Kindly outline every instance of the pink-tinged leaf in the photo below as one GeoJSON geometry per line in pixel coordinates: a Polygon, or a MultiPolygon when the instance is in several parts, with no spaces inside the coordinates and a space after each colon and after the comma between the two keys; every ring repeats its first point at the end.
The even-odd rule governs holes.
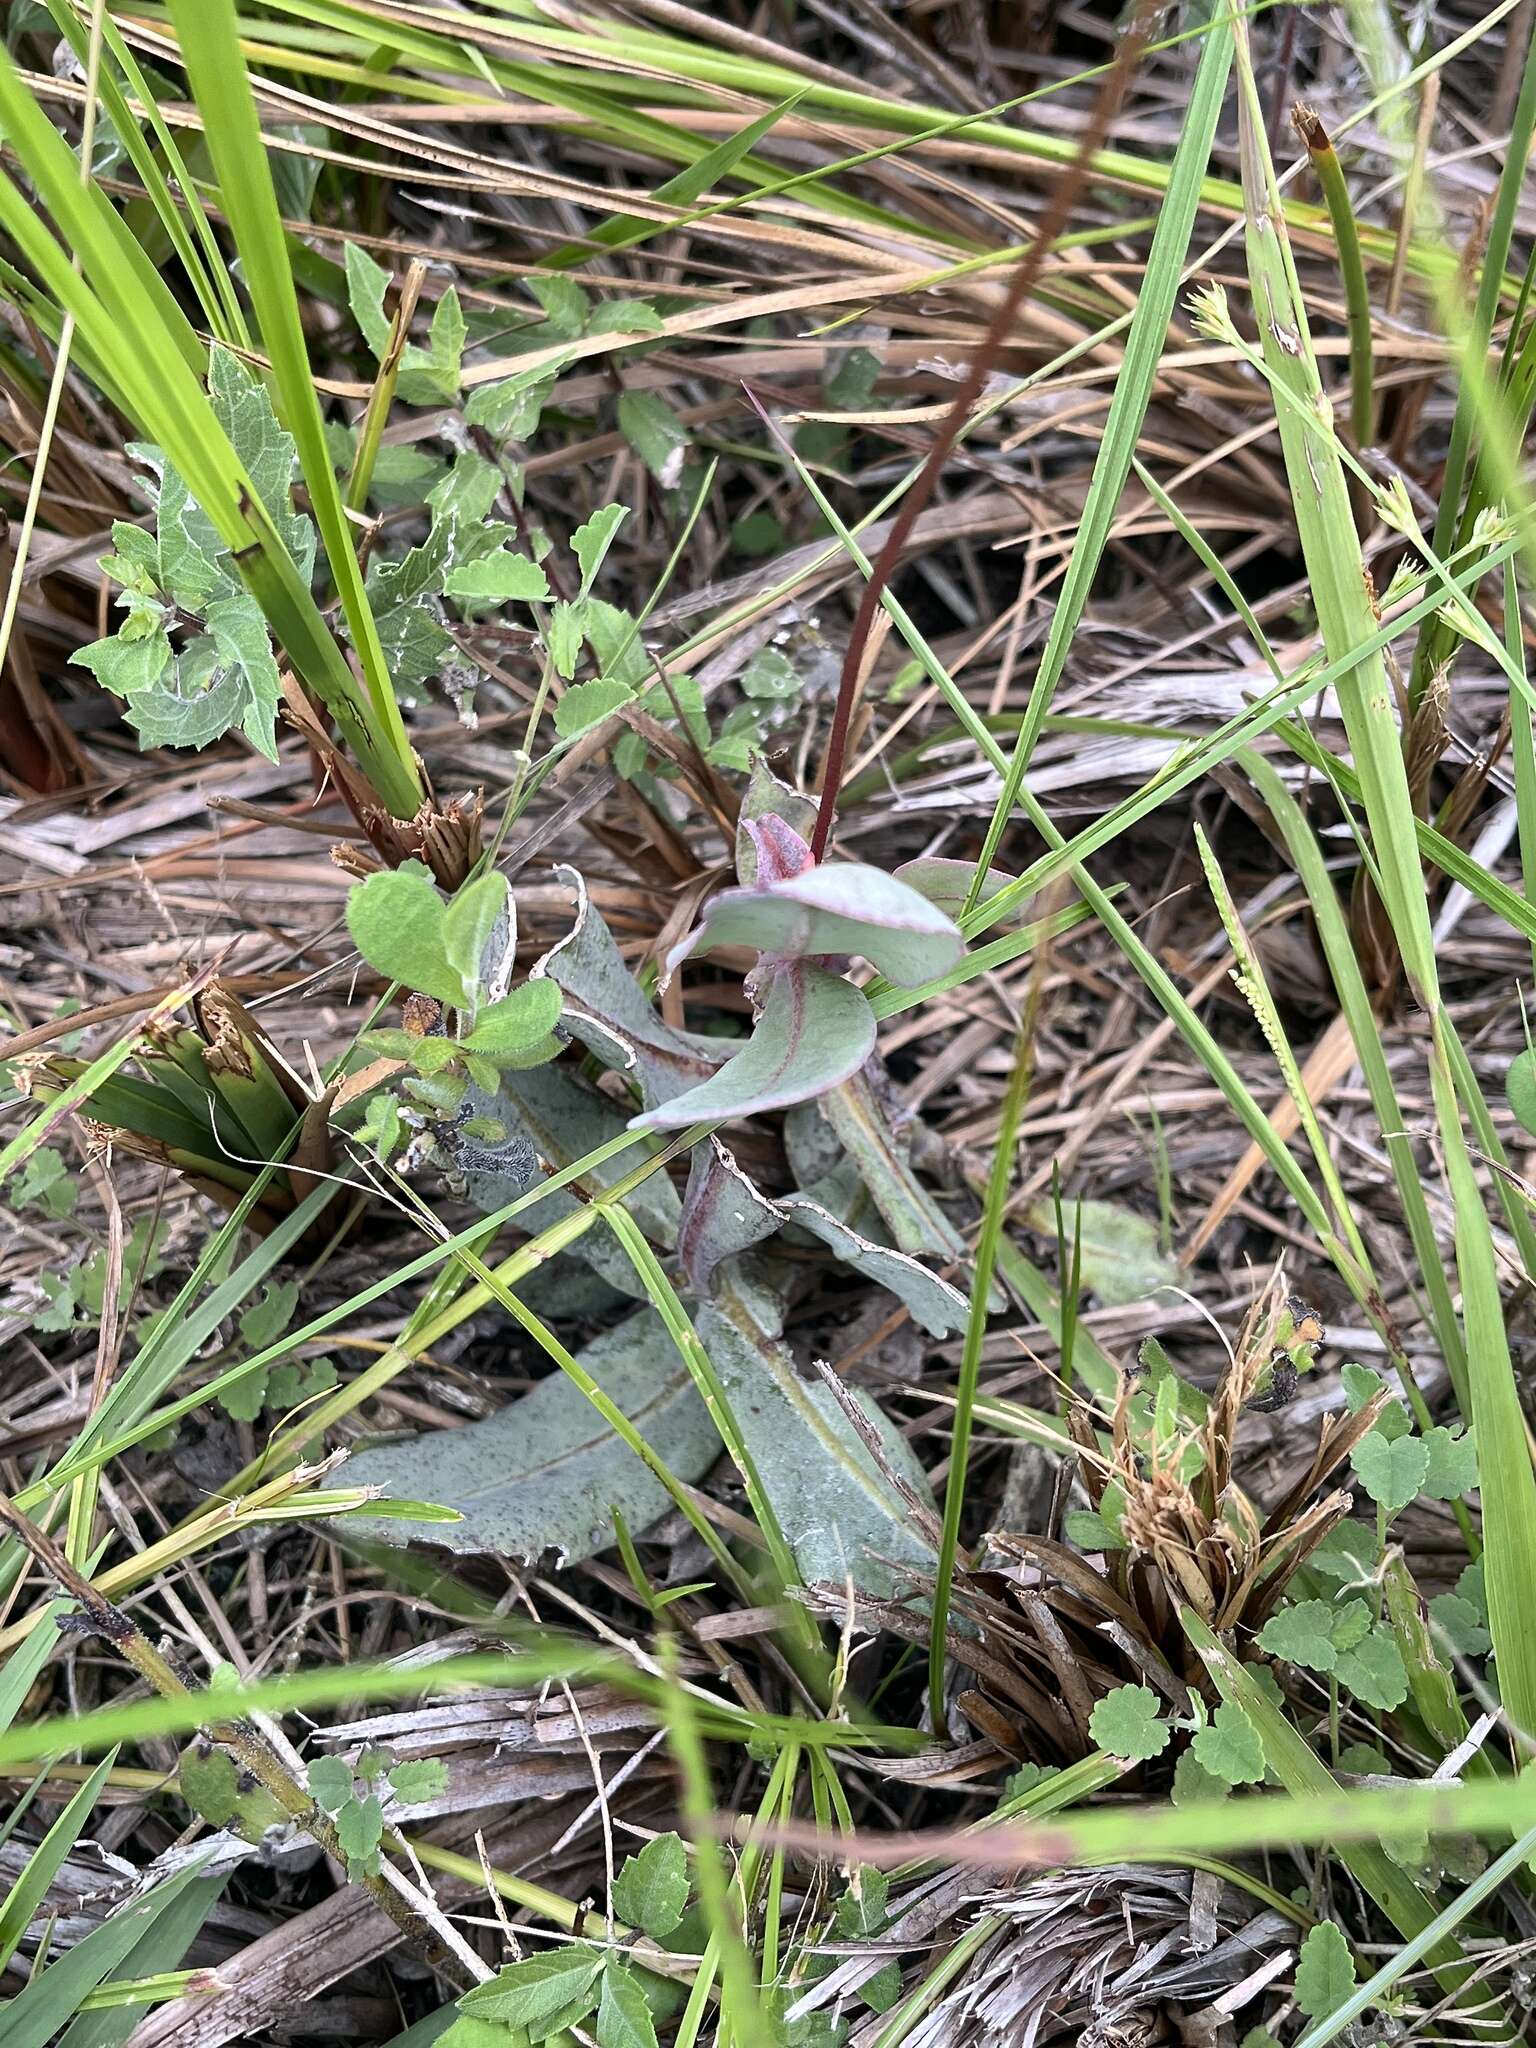
{"type": "Polygon", "coordinates": [[[768,966],[759,981],[760,1008],[755,1029],[743,1048],[704,1083],[632,1120],[631,1128],[678,1129],[698,1121],[734,1119],[779,1109],[819,1096],[856,1072],[875,1047],[876,1018],[862,992],[845,979],[799,960],[776,960],[768,966]]]}
{"type": "Polygon", "coordinates": [[[741,827],[751,844],[755,855],[755,880],[752,886],[758,888],[772,886],[804,874],[814,865],[808,844],[794,828],[775,815],[769,813],[758,820],[742,820],[741,827]]]}
{"type": "Polygon", "coordinates": [[[748,783],[742,799],[736,836],[735,859],[738,884],[752,888],[760,879],[757,868],[757,848],[747,827],[770,816],[787,825],[804,841],[815,828],[818,807],[815,801],[804,796],[777,777],[759,755],[753,761],[748,783]]]}
{"type": "Polygon", "coordinates": [[[766,886],[722,892],[709,902],[702,925],[671,952],[669,969],[691,952],[729,945],[751,948],[772,956],[804,959],[855,953],[870,961],[890,982],[913,987],[948,972],[964,954],[964,940],[952,920],[907,884],[868,865],[824,864],[766,886]]]}
{"type": "Polygon", "coordinates": [[[678,1263],[693,1292],[706,1296],[714,1270],[723,1260],[740,1254],[779,1230],[785,1220],[783,1212],[771,1202],[739,1167],[733,1154],[713,1136],[693,1151],[677,1236],[678,1263]]]}

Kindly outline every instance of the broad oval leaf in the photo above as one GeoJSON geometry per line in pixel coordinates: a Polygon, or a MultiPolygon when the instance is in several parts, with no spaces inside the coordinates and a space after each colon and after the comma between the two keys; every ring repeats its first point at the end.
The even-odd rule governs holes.
{"type": "Polygon", "coordinates": [[[474,1029],[463,1043],[472,1051],[493,1056],[514,1054],[536,1045],[552,1031],[560,1016],[563,1002],[560,989],[548,979],[531,980],[480,1012],[474,1029]]]}
{"type": "Polygon", "coordinates": [[[348,930],[359,951],[374,969],[409,988],[453,1005],[463,1000],[462,979],[449,959],[443,936],[444,903],[425,866],[412,861],[393,871],[370,875],[350,892],[346,911],[348,930]]]}
{"type": "Polygon", "coordinates": [[[506,876],[491,871],[463,885],[441,916],[441,941],[446,957],[466,990],[477,985],[486,948],[500,918],[504,915],[508,892],[506,876]]]}
{"type": "Polygon", "coordinates": [[[847,980],[800,960],[779,962],[767,977],[756,1027],[744,1047],[705,1082],[632,1120],[632,1128],[679,1129],[698,1121],[733,1119],[778,1109],[819,1096],[854,1074],[873,1051],[876,1040],[876,1019],[863,993],[847,980]]]}
{"type": "Polygon", "coordinates": [[[890,982],[914,987],[950,971],[964,954],[964,940],[952,920],[909,885],[875,868],[849,863],[823,864],[757,889],[727,891],[710,901],[702,925],[673,951],[668,962],[672,967],[694,950],[739,945],[772,955],[799,958],[853,953],[869,960],[890,982]]]}
{"type": "MultiPolygon", "coordinates": [[[[976,874],[976,863],[943,857],[923,857],[904,863],[894,870],[895,877],[916,890],[928,901],[952,917],[958,918],[967,905],[976,874]]],[[[986,906],[997,896],[1014,885],[1017,877],[991,867],[978,897],[978,908],[986,906]]]]}
{"type": "Polygon", "coordinates": [[[778,1231],[785,1221],[784,1212],[761,1192],[725,1146],[713,1136],[693,1150],[677,1239],[678,1262],[690,1287],[699,1295],[707,1295],[715,1268],[725,1259],[736,1256],[778,1231]]]}

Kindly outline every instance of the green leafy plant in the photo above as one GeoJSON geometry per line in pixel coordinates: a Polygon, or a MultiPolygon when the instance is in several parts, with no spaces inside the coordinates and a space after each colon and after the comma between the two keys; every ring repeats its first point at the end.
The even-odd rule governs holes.
{"type": "Polygon", "coordinates": [[[386,1749],[365,1748],[353,1763],[333,1754],[313,1758],[308,1769],[308,1788],[318,1807],[331,1818],[352,1875],[378,1875],[386,1826],[384,1799],[379,1787],[385,1785],[398,1801],[408,1804],[438,1797],[447,1786],[446,1768],[432,1758],[395,1762],[386,1749]]]}

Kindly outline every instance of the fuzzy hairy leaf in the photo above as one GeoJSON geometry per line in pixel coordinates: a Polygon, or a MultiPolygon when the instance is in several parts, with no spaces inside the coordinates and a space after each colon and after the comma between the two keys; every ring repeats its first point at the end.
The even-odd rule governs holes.
{"type": "Polygon", "coordinates": [[[426,867],[411,861],[396,870],[372,874],[349,892],[346,913],[349,932],[359,951],[375,970],[408,988],[454,1005],[463,1001],[463,979],[448,956],[444,939],[444,902],[426,867]]]}

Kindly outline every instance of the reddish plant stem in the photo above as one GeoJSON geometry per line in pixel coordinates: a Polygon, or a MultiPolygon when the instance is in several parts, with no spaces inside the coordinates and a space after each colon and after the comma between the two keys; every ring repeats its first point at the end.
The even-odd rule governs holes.
{"type": "Polygon", "coordinates": [[[1071,215],[1094,158],[1120,108],[1133,71],[1145,47],[1159,0],[1143,0],[1107,75],[1073,161],[1057,183],[1036,236],[1021,259],[978,344],[965,377],[917,475],[897,511],[889,533],[866,582],[847,644],[823,773],[823,789],[811,845],[812,860],[819,863],[826,851],[835,817],[848,736],[857,699],[866,646],[878,607],[914,526],[930,500],[944,466],[996,362],[1021,305],[1037,279],[1050,250],[1071,215]]]}

